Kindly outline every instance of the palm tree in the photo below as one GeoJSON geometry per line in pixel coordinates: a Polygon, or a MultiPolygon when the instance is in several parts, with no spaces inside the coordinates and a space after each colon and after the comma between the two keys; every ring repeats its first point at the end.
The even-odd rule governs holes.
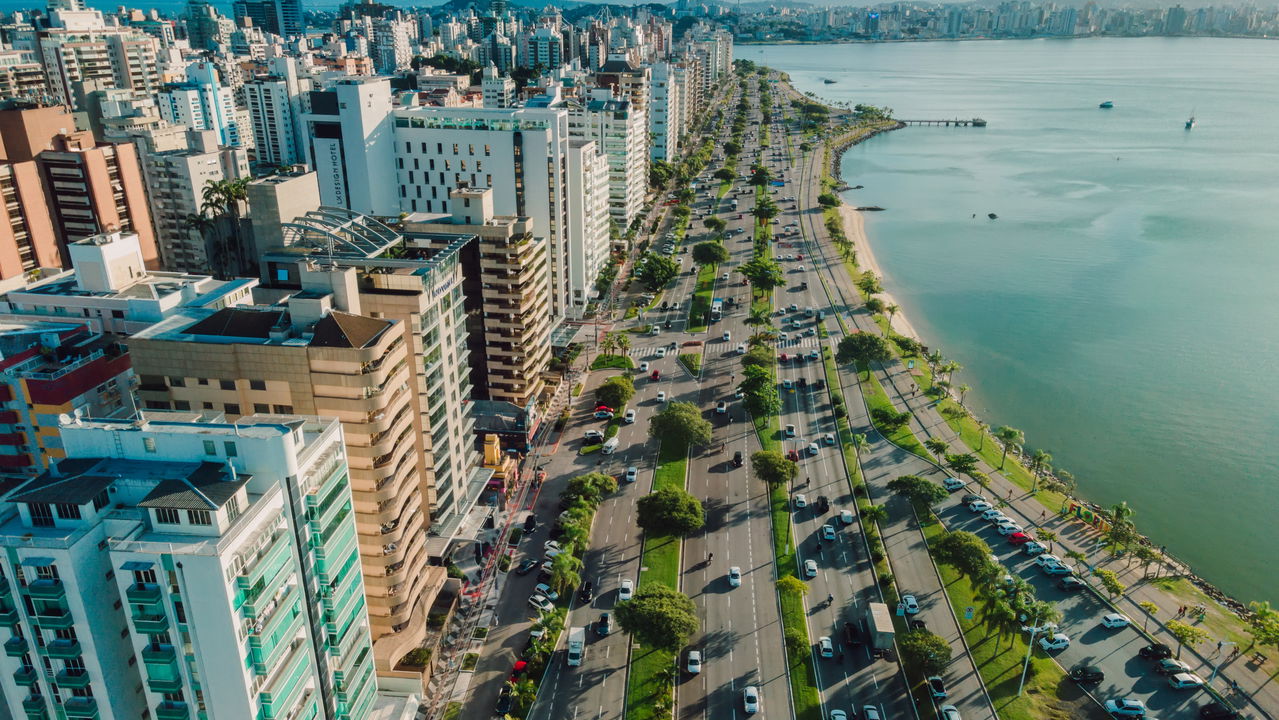
{"type": "Polygon", "coordinates": [[[617,346],[617,340],[616,333],[609,332],[611,333],[606,333],[600,343],[600,349],[604,355],[611,355],[617,346]]]}
{"type": "Polygon", "coordinates": [[[617,347],[620,355],[626,355],[631,346],[631,339],[629,334],[621,331],[615,333],[617,336],[617,347]]]}
{"type": "MultiPolygon", "coordinates": [[[[245,243],[241,241],[240,222],[242,203],[247,202],[247,189],[250,178],[238,178],[211,182],[203,187],[200,214],[211,221],[212,237],[210,262],[216,274],[226,278],[235,274],[245,265],[245,243]]],[[[206,234],[206,243],[210,236],[206,234]]]]}
{"type": "Polygon", "coordinates": [[[1035,625],[1042,626],[1043,624],[1060,622],[1063,616],[1061,612],[1055,603],[1047,601],[1037,601],[1028,608],[1027,615],[1027,619],[1030,624],[1035,625]]]}
{"type": "Polygon", "coordinates": [[[895,315],[900,309],[899,305],[895,304],[887,305],[885,309],[889,314],[890,316],[890,324],[895,315]]]}
{"type": "Polygon", "coordinates": [[[867,434],[861,433],[852,434],[851,441],[854,448],[856,458],[860,463],[860,454],[867,445],[868,443],[868,438],[867,434]]]}
{"type": "Polygon", "coordinates": [[[1125,500],[1111,507],[1111,513],[1113,520],[1112,525],[1118,525],[1123,524],[1132,525],[1130,518],[1135,514],[1135,510],[1129,507],[1125,500]]]}
{"type": "Polygon", "coordinates": [[[948,382],[953,377],[953,373],[963,369],[963,367],[960,363],[953,361],[949,361],[940,369],[946,374],[948,382]]]}
{"type": "Polygon", "coordinates": [[[862,515],[864,519],[876,524],[882,523],[888,519],[888,514],[885,505],[869,505],[861,509],[862,515]]]}
{"type": "Polygon", "coordinates": [[[1048,547],[1048,552],[1052,553],[1053,543],[1058,540],[1058,536],[1056,532],[1043,528],[1038,528],[1036,531],[1036,539],[1042,543],[1046,543],[1048,547]]]}
{"type": "Polygon", "coordinates": [[[771,320],[768,308],[760,307],[751,310],[750,314],[746,320],[746,323],[752,325],[771,325],[771,320]]]}
{"type": "Polygon", "coordinates": [[[984,448],[984,441],[990,429],[988,424],[981,422],[978,423],[979,437],[979,444],[978,453],[984,448]]]}
{"type": "Polygon", "coordinates": [[[995,651],[998,655],[1002,638],[1012,638],[1021,626],[1017,612],[1011,604],[1005,600],[999,600],[986,609],[982,615],[987,628],[996,636],[996,646],[995,651]]]}
{"type": "Polygon", "coordinates": [[[939,458],[943,458],[950,444],[943,439],[934,437],[925,441],[924,444],[929,451],[939,458]]]}
{"type": "Polygon", "coordinates": [[[580,574],[584,566],[580,559],[568,552],[562,552],[553,559],[550,571],[551,579],[550,586],[562,595],[581,584],[582,580],[580,574]]]}
{"type": "Polygon", "coordinates": [[[1049,470],[1052,457],[1050,453],[1042,449],[1035,449],[1031,456],[1031,467],[1033,478],[1033,483],[1032,492],[1037,491],[1041,472],[1045,472],[1049,470]]]}
{"type": "Polygon", "coordinates": [[[1000,470],[1004,469],[1007,454],[1011,448],[1024,442],[1024,433],[1020,430],[1007,426],[1001,426],[995,430],[995,437],[1000,440],[1003,445],[1003,454],[1001,458],[1000,470]]]}
{"type": "Polygon", "coordinates": [[[935,369],[942,365],[946,361],[940,350],[935,350],[928,354],[925,359],[935,369]]]}
{"type": "Polygon", "coordinates": [[[770,199],[766,197],[762,200],[751,210],[751,214],[759,221],[759,224],[765,224],[778,215],[780,211],[776,204],[770,199]]]}
{"type": "Polygon", "coordinates": [[[969,385],[965,384],[961,384],[957,389],[960,394],[959,402],[962,407],[964,404],[964,398],[967,392],[971,389],[969,385]]]}

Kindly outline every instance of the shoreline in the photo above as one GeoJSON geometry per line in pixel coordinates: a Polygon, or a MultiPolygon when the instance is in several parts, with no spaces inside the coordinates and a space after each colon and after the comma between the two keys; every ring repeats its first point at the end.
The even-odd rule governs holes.
{"type": "MultiPolygon", "coordinates": [[[[882,280],[885,276],[874,254],[865,226],[865,215],[846,201],[840,193],[840,205],[836,208],[847,235],[857,252],[854,264],[859,270],[872,272],[882,280]]],[[[1184,571],[1174,575],[1185,579],[1228,613],[1245,623],[1252,614],[1247,604],[1219,588],[1173,554],[1163,551],[1167,558],[1165,562],[1170,569],[1180,568],[1184,571]]],[[[841,183],[851,185],[842,172],[841,166],[843,155],[851,146],[869,139],[878,133],[841,144],[831,146],[831,166],[827,168],[830,176],[841,183]]],[[[888,320],[893,331],[927,346],[927,342],[910,322],[904,310],[899,310],[895,315],[883,314],[888,320]]],[[[1062,493],[1067,497],[1097,511],[1106,512],[1106,508],[1087,498],[1077,489],[1073,492],[1062,493]]],[[[876,294],[888,305],[897,304],[895,297],[888,289],[876,294]]],[[[1162,546],[1144,534],[1138,532],[1139,542],[1153,548],[1162,546]]],[[[815,99],[833,110],[838,110],[820,98],[815,99]]],[[[978,416],[970,413],[977,422],[982,422],[978,416]]],[[[1022,462],[1019,452],[1015,462],[1022,462]]],[[[800,93],[792,83],[791,88],[800,93]]]]}

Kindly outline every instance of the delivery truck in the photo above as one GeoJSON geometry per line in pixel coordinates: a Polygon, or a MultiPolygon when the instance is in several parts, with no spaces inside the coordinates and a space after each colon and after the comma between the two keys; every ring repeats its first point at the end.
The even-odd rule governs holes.
{"type": "Polygon", "coordinates": [[[887,604],[876,602],[869,602],[867,606],[866,616],[867,642],[877,656],[881,656],[893,650],[894,644],[894,629],[891,612],[887,604]]]}
{"type": "Polygon", "coordinates": [[[570,630],[567,646],[567,650],[566,661],[567,665],[572,667],[582,665],[585,650],[586,632],[586,627],[575,627],[570,630]]]}

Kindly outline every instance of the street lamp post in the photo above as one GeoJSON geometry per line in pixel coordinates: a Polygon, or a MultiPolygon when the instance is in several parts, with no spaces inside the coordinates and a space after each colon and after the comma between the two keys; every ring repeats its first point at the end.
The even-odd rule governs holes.
{"type": "Polygon", "coordinates": [[[1046,629],[1035,625],[1030,628],[1031,633],[1026,656],[1024,661],[1023,670],[1019,683],[1018,694],[1018,698],[1022,695],[1030,658],[1033,651],[1034,643],[1036,634],[1041,630],[1046,629]]]}

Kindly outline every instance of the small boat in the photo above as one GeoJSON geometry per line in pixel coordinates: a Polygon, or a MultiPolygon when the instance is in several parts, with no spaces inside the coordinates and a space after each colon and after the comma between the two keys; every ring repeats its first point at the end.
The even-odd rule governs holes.
{"type": "Polygon", "coordinates": [[[992,220],[996,219],[998,218],[997,214],[993,213],[988,213],[988,218],[992,220]]]}
{"type": "Polygon", "coordinates": [[[1196,120],[1194,115],[1192,114],[1186,122],[1185,125],[1185,129],[1188,130],[1192,129],[1196,124],[1196,120]]]}
{"type": "Polygon", "coordinates": [[[822,81],[826,84],[835,84],[837,81],[833,79],[827,78],[826,78],[822,81]]]}
{"type": "Polygon", "coordinates": [[[1102,109],[1113,109],[1114,105],[1113,101],[1108,100],[1100,103],[1099,108],[1102,109]]]}

